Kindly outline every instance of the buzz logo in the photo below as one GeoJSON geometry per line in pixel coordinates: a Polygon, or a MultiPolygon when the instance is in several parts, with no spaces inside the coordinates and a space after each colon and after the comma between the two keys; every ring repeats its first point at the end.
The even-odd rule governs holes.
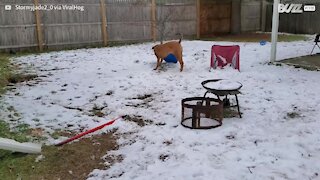
{"type": "Polygon", "coordinates": [[[278,7],[278,12],[281,13],[303,13],[303,11],[307,12],[305,11],[314,12],[315,10],[315,5],[304,5],[304,6],[301,4],[279,4],[278,7]]]}
{"type": "Polygon", "coordinates": [[[278,8],[278,12],[281,13],[301,13],[303,12],[302,8],[302,4],[279,4],[278,8]]]}

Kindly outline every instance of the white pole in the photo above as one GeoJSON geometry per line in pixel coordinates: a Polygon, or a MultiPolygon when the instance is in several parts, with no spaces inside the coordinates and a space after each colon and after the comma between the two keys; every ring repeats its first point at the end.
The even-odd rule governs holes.
{"type": "Polygon", "coordinates": [[[0,149],[12,151],[16,152],[29,153],[38,154],[36,153],[41,153],[41,146],[40,144],[28,143],[20,143],[11,139],[1,138],[0,139],[0,149]]]}
{"type": "Polygon", "coordinates": [[[278,34],[279,18],[279,12],[278,10],[279,0],[274,0],[273,9],[272,27],[272,31],[271,40],[272,44],[271,45],[271,52],[270,61],[273,62],[276,60],[276,54],[277,42],[278,34]]]}

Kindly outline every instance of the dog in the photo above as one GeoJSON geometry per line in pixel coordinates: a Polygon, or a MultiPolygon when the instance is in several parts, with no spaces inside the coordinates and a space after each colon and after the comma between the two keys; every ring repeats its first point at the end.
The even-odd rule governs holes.
{"type": "Polygon", "coordinates": [[[157,64],[154,70],[158,70],[156,69],[161,65],[162,61],[168,57],[169,55],[173,55],[178,61],[180,65],[180,72],[184,71],[183,70],[184,64],[182,57],[182,52],[181,39],[183,38],[180,38],[178,42],[176,41],[171,41],[163,44],[159,44],[152,47],[153,50],[157,59],[157,64]]]}

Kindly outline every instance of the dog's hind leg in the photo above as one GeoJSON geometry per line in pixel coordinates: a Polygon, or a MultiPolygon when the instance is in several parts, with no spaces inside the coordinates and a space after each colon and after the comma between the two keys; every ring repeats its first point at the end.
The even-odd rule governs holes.
{"type": "Polygon", "coordinates": [[[180,55],[178,55],[177,58],[179,62],[180,66],[180,72],[182,72],[184,67],[184,63],[182,58],[182,54],[180,55]]]}

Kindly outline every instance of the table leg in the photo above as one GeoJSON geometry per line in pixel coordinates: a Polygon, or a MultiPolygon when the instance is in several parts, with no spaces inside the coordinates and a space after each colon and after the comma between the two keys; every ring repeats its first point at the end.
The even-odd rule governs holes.
{"type": "Polygon", "coordinates": [[[237,106],[238,111],[240,119],[241,118],[242,118],[239,105],[237,94],[235,94],[237,106]]]}
{"type": "Polygon", "coordinates": [[[194,108],[192,111],[192,128],[197,128],[198,126],[198,121],[197,112],[194,108]]]}
{"type": "Polygon", "coordinates": [[[205,98],[207,94],[209,91],[206,91],[203,97],[205,98]]]}

